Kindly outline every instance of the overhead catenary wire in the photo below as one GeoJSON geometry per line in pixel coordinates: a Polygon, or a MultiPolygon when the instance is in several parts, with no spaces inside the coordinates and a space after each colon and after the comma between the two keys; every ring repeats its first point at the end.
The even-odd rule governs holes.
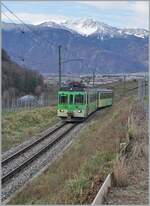
{"type": "MultiPolygon", "coordinates": [[[[29,68],[34,69],[36,65],[36,68],[38,66],[42,66],[46,67],[47,64],[44,62],[39,62],[31,60],[33,61],[27,63],[30,63],[30,65],[26,65],[25,63],[26,61],[24,60],[28,60],[23,58],[25,57],[21,56],[17,56],[16,54],[12,53],[10,54],[16,59],[20,60],[20,61],[24,63],[22,64],[21,65],[25,67],[31,67],[29,68]]],[[[56,66],[56,68],[58,64],[59,63],[55,62],[54,61],[53,66],[56,66]]]]}
{"type": "MultiPolygon", "coordinates": [[[[22,20],[13,12],[7,7],[2,3],[1,3],[4,8],[8,10],[6,11],[8,11],[20,22],[24,25],[27,27],[25,28],[28,28],[33,34],[37,36],[37,34],[32,30],[28,24],[27,24],[22,20]]],[[[36,40],[34,41],[38,42],[38,39],[34,38],[31,39],[36,40]]],[[[11,18],[7,16],[9,19],[11,18]]],[[[4,13],[3,10],[2,13],[4,13]]],[[[11,20],[12,22],[14,21],[12,20],[11,20]]],[[[6,12],[5,15],[6,17],[6,12]]]]}
{"type": "MultiPolygon", "coordinates": [[[[10,21],[14,24],[17,24],[3,11],[2,10],[2,14],[10,21]]],[[[24,57],[22,56],[23,57],[18,57],[16,58],[21,59],[21,61],[25,62],[24,61],[24,57]]],[[[20,30],[23,35],[25,32],[26,31],[22,31],[24,30],[19,27],[20,30]]],[[[13,54],[13,56],[14,56],[14,55],[13,54]]]]}
{"type": "MultiPolygon", "coordinates": [[[[6,11],[9,11],[15,18],[29,29],[33,34],[39,38],[39,35],[27,24],[19,17],[11,10],[3,3],[1,1],[2,6],[6,9],[8,10],[6,11]]],[[[49,45],[58,47],[59,45],[54,44],[51,42],[47,41],[48,40],[44,38],[44,39],[41,40],[45,40],[45,42],[49,45]]],[[[39,39],[36,39],[37,41],[38,44],[39,42],[38,43],[39,39]]]]}
{"type": "MultiPolygon", "coordinates": [[[[27,50],[24,54],[25,55],[19,56],[15,55],[17,54],[12,54],[12,56],[22,61],[24,65],[27,54],[29,54],[36,45],[33,45],[32,47],[27,50]]],[[[11,20],[11,23],[16,24],[16,23],[13,19],[12,21],[12,17],[11,19],[3,10],[2,13],[10,22],[11,20]]],[[[18,28],[22,34],[25,34],[27,32],[25,31],[20,27],[18,27],[18,28]]],[[[36,63],[38,62],[34,63],[34,65],[37,64],[35,65],[40,65],[38,64],[43,65],[41,64],[45,65],[42,63],[36,63]]],[[[36,41],[34,37],[33,39],[32,35],[31,37],[35,42],[36,43],[37,43],[37,39],[36,41]]],[[[44,50],[44,53],[48,51],[44,50]]],[[[40,46],[42,46],[41,43],[40,46]]]]}
{"type": "MultiPolygon", "coordinates": [[[[24,55],[25,56],[20,58],[22,59],[20,60],[25,61],[25,57],[30,51],[31,53],[31,50],[36,46],[34,45],[30,48],[29,49],[24,55]]],[[[13,21],[7,14],[2,11],[2,14],[10,21],[14,24],[15,24],[17,23],[13,21]]],[[[26,32],[22,29],[19,27],[17,28],[22,32],[20,33],[25,34],[26,32]]],[[[31,37],[35,42],[36,44],[37,42],[37,40],[31,36],[31,37]]],[[[17,58],[19,58],[18,56],[17,58]]],[[[41,47],[41,44],[40,45],[41,47]]],[[[45,51],[45,50],[44,49],[44,51],[45,51]]],[[[13,54],[13,56],[14,56],[14,55],[13,54]]]]}
{"type": "MultiPolygon", "coordinates": [[[[28,28],[32,33],[33,34],[37,37],[39,38],[39,35],[27,24],[19,17],[11,10],[3,3],[1,1],[2,6],[8,11],[20,22],[25,26],[27,27],[25,28],[28,28]]],[[[48,44],[53,45],[54,45],[54,44],[50,42],[45,39],[44,39],[48,44]]],[[[38,43],[39,39],[34,38],[37,40],[38,43]]]]}
{"type": "MultiPolygon", "coordinates": [[[[31,38],[36,41],[36,43],[41,45],[39,41],[41,40],[39,37],[39,35],[27,24],[19,17],[10,9],[3,3],[1,1],[1,5],[9,12],[22,24],[27,28],[29,29],[27,30],[30,30],[32,34],[35,34],[33,35],[39,38],[38,39],[36,38],[31,38]]],[[[44,39],[47,44],[52,46],[52,45],[57,47],[59,45],[54,45],[54,44],[48,41],[46,40],[48,39],[44,39]]],[[[32,51],[31,50],[35,47],[33,45],[28,51],[28,53],[32,51]]],[[[73,61],[81,61],[81,59],[79,60],[79,59],[77,60],[73,59],[72,61],[71,59],[70,62],[73,61]]],[[[24,63],[25,59],[25,54],[23,59],[22,57],[22,60],[24,63]]],[[[65,61],[61,63],[65,63],[69,62],[67,59],[66,61],[65,61]]],[[[45,48],[44,51],[46,51],[45,48]]],[[[8,18],[10,19],[9,16],[8,18]]],[[[6,17],[6,14],[5,15],[6,17]]],[[[27,53],[26,54],[27,56],[27,53]]]]}
{"type": "MultiPolygon", "coordinates": [[[[19,17],[12,11],[3,3],[2,2],[2,6],[9,12],[20,22],[24,25],[27,26],[25,27],[29,29],[27,30],[30,30],[33,35],[34,33],[34,37],[36,36],[36,37],[38,36],[38,39],[37,38],[32,38],[37,43],[41,46],[40,42],[38,42],[42,39],[39,39],[39,36],[37,34],[31,27],[27,24],[19,17]]],[[[35,47],[33,46],[27,51],[29,52],[26,52],[26,56],[27,54],[28,53],[32,51],[31,50],[35,47]]],[[[49,45],[53,45],[54,47],[54,44],[49,42],[46,40],[45,42],[49,45]]],[[[25,59],[25,54],[24,57],[21,58],[21,60],[23,63],[24,65],[25,59]]],[[[45,50],[44,48],[44,53],[48,50],[48,47],[46,47],[47,49],[45,50]]],[[[38,64],[36,63],[36,65],[40,65],[38,64]]],[[[20,58],[18,57],[17,57],[18,59],[20,58]]]]}
{"type": "Polygon", "coordinates": [[[0,12],[9,20],[14,24],[17,24],[3,11],[0,12]]]}

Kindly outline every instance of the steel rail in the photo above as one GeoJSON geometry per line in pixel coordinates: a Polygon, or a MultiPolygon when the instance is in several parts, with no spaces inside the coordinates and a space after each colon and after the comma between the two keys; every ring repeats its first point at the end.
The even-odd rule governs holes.
{"type": "Polygon", "coordinates": [[[7,175],[2,176],[1,183],[2,181],[2,185],[3,184],[9,180],[10,179],[27,166],[41,155],[47,151],[49,149],[55,145],[66,135],[78,124],[76,123],[74,124],[66,131],[58,137],[57,136],[54,140],[50,141],[50,143],[42,148],[42,149],[37,152],[29,158],[23,162],[22,163],[22,164],[18,166],[11,171],[6,174],[7,175]]]}
{"type": "Polygon", "coordinates": [[[47,134],[37,139],[29,145],[28,145],[24,147],[18,151],[17,151],[3,160],[2,161],[1,163],[2,165],[3,166],[9,162],[10,161],[14,159],[25,152],[32,148],[32,147],[36,145],[45,139],[49,136],[53,134],[60,129],[66,125],[66,123],[64,123],[62,124],[55,129],[53,130],[47,134]]]}

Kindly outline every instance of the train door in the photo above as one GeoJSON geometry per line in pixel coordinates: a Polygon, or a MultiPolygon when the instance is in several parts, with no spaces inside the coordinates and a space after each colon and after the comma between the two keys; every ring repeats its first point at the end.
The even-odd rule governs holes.
{"type": "Polygon", "coordinates": [[[100,107],[101,97],[101,93],[99,91],[98,98],[98,107],[100,107]]]}
{"type": "Polygon", "coordinates": [[[99,92],[97,92],[96,95],[96,104],[98,105],[96,105],[98,109],[99,101],[99,92]]]}
{"type": "Polygon", "coordinates": [[[87,100],[86,98],[87,104],[87,117],[89,113],[89,100],[90,102],[89,97],[89,89],[86,94],[87,94],[87,100]]]}
{"type": "Polygon", "coordinates": [[[101,99],[101,93],[99,91],[97,94],[97,108],[100,108],[101,101],[100,97],[101,99]]]}
{"type": "Polygon", "coordinates": [[[69,98],[68,111],[73,111],[74,107],[74,95],[73,94],[69,94],[69,98]]]}

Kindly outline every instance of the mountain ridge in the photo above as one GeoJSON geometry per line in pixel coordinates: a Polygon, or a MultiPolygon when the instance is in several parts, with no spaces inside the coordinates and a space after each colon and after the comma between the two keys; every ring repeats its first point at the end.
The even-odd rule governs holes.
{"type": "MultiPolygon", "coordinates": [[[[130,72],[148,71],[148,31],[143,29],[121,29],[103,24],[107,29],[105,27],[105,32],[94,32],[88,35],[83,35],[76,31],[75,30],[66,28],[64,21],[62,26],[55,23],[48,23],[47,21],[46,26],[44,23],[37,25],[29,25],[33,31],[38,37],[38,43],[34,41],[32,32],[23,25],[6,23],[3,23],[2,32],[2,44],[10,56],[18,63],[23,63],[27,65],[27,67],[38,70],[43,73],[51,72],[56,74],[58,67],[58,45],[62,45],[62,53],[63,59],[68,59],[83,58],[84,62],[82,66],[78,62],[74,62],[63,65],[63,72],[68,73],[85,73],[94,70],[100,73],[121,72],[129,71],[130,72]],[[23,62],[17,57],[22,56],[25,61],[23,62]],[[38,61],[41,65],[36,65],[33,63],[38,61]],[[111,32],[108,32],[110,28],[111,32]]],[[[77,26],[80,22],[76,22],[77,26]]]]}
{"type": "MultiPolygon", "coordinates": [[[[119,28],[112,26],[109,25],[103,22],[97,21],[90,18],[82,18],[78,20],[65,20],[56,23],[54,20],[45,22],[35,25],[30,24],[31,28],[32,26],[43,27],[49,27],[54,28],[63,29],[81,34],[82,35],[88,36],[93,34],[96,33],[101,33],[99,34],[106,33],[114,33],[114,34],[119,36],[127,34],[128,35],[134,35],[140,37],[148,36],[148,30],[140,28],[119,28]]],[[[2,24],[10,24],[8,23],[2,22],[4,23],[2,24]]],[[[18,26],[21,24],[15,24],[18,26]]]]}

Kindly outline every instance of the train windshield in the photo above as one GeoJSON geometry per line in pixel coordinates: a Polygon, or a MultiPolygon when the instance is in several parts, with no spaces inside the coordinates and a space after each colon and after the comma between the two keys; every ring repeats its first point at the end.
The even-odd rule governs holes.
{"type": "Polygon", "coordinates": [[[62,95],[61,93],[59,96],[59,103],[62,104],[67,104],[68,102],[68,95],[63,95],[65,94],[62,95]]]}
{"type": "Polygon", "coordinates": [[[76,95],[75,96],[75,104],[83,104],[84,102],[84,95],[80,94],[76,95]]]}

